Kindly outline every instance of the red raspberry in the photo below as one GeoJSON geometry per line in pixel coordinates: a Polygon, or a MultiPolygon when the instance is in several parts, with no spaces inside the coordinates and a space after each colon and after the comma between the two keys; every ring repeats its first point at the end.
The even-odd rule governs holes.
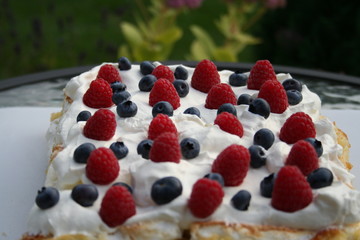
{"type": "Polygon", "coordinates": [[[236,105],[237,101],[236,97],[232,89],[228,84],[224,83],[220,83],[215,85],[210,89],[210,90],[207,95],[205,107],[209,109],[218,109],[222,104],[226,103],[230,103],[234,105],[236,105]]]}
{"type": "Polygon", "coordinates": [[[287,109],[288,105],[289,107],[287,94],[283,86],[280,82],[276,80],[277,81],[266,81],[261,87],[259,92],[258,97],[264,99],[269,103],[271,112],[273,113],[277,113],[281,114],[287,109]]]}
{"type": "Polygon", "coordinates": [[[110,64],[106,64],[101,66],[97,76],[97,78],[101,78],[107,81],[108,83],[112,83],[117,81],[120,82],[122,81],[121,77],[117,68],[114,66],[110,64]]]}
{"type": "Polygon", "coordinates": [[[173,107],[175,109],[177,109],[180,105],[180,98],[174,86],[171,82],[166,79],[162,78],[159,78],[155,83],[150,93],[149,98],[149,102],[150,106],[154,106],[157,103],[161,101],[166,101],[170,103],[173,107]]]}
{"type": "Polygon", "coordinates": [[[169,132],[165,132],[158,136],[154,141],[150,151],[150,159],[154,162],[170,162],[179,163],[180,161],[181,156],[180,143],[179,145],[177,134],[176,134],[169,132]]]}
{"type": "Polygon", "coordinates": [[[250,160],[250,155],[248,149],[240,145],[233,144],[223,150],[217,157],[213,163],[212,168],[212,172],[221,174],[224,178],[225,186],[237,186],[241,184],[246,176],[249,168],[250,160]]]}
{"type": "Polygon", "coordinates": [[[115,114],[111,111],[107,109],[100,109],[95,112],[93,116],[88,119],[84,127],[83,132],[84,136],[91,139],[98,140],[109,140],[114,136],[116,128],[116,121],[115,114]]]}
{"type": "Polygon", "coordinates": [[[100,209],[99,214],[102,220],[110,227],[115,227],[122,224],[129,218],[136,214],[136,206],[133,198],[130,192],[123,186],[116,185],[110,187],[105,194],[104,198],[102,200],[100,209]]]}
{"type": "Polygon", "coordinates": [[[306,176],[316,169],[319,168],[319,162],[317,154],[315,148],[308,142],[304,140],[300,140],[293,145],[287,158],[285,164],[288,165],[294,165],[298,167],[305,176],[306,176]]]}
{"type": "Polygon", "coordinates": [[[236,136],[242,137],[243,135],[243,127],[241,123],[236,116],[228,112],[223,112],[219,114],[218,114],[214,122],[214,124],[219,125],[220,129],[231,134],[238,135],[236,136]]]}
{"type": "Polygon", "coordinates": [[[304,175],[301,172],[296,166],[284,166],[277,174],[273,188],[271,205],[276,209],[281,211],[290,212],[294,212],[304,208],[310,204],[313,199],[312,190],[304,175]]]}
{"type": "Polygon", "coordinates": [[[255,63],[255,64],[250,71],[249,77],[247,81],[247,85],[248,89],[250,89],[259,90],[264,82],[268,81],[269,80],[277,80],[272,64],[267,60],[260,60],[255,63]]]}
{"type": "Polygon", "coordinates": [[[87,106],[93,108],[107,108],[112,106],[113,104],[112,99],[112,95],[113,93],[111,87],[104,79],[98,78],[97,79],[92,81],[89,88],[86,92],[83,97],[83,103],[87,106]]]}
{"type": "Polygon", "coordinates": [[[108,184],[112,182],[118,177],[120,168],[119,163],[115,155],[111,149],[103,147],[93,150],[90,155],[87,161],[86,168],[86,175],[93,183],[97,184],[104,185],[108,184]]]}
{"type": "Polygon", "coordinates": [[[285,122],[280,131],[280,135],[279,136],[280,140],[281,140],[289,144],[292,144],[298,141],[298,140],[302,140],[308,138],[315,138],[316,134],[316,132],[314,124],[310,116],[303,112],[299,112],[292,114],[285,122]]]}
{"type": "Polygon", "coordinates": [[[213,86],[219,83],[220,83],[220,76],[217,70],[217,69],[216,65],[211,61],[206,59],[198,63],[194,71],[191,81],[191,86],[196,89],[202,92],[207,93],[212,87],[213,86]]]}
{"type": "Polygon", "coordinates": [[[174,74],[170,68],[168,66],[164,65],[159,65],[152,71],[152,75],[156,76],[157,79],[164,78],[168,80],[172,83],[175,79],[174,74]]]}
{"type": "Polygon", "coordinates": [[[156,117],[154,117],[149,126],[148,133],[148,138],[152,140],[156,139],[159,135],[165,132],[170,132],[176,134],[177,134],[177,129],[175,125],[168,115],[162,114],[157,114],[156,117]]]}
{"type": "Polygon", "coordinates": [[[220,184],[216,181],[206,178],[202,178],[197,181],[193,186],[189,201],[188,202],[188,206],[191,212],[195,217],[200,218],[205,218],[209,216],[214,213],[217,208],[219,207],[222,202],[224,195],[223,189],[220,184]]]}

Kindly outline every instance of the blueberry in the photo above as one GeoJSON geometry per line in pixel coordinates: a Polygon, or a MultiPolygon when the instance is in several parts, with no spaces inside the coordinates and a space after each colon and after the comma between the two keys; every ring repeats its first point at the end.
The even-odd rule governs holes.
{"type": "Polygon", "coordinates": [[[127,156],[127,155],[129,151],[126,145],[122,142],[115,142],[110,145],[110,148],[114,153],[117,158],[117,159],[121,159],[127,156]]]}
{"type": "Polygon", "coordinates": [[[91,184],[78,184],[80,185],[76,185],[72,190],[71,194],[71,198],[76,202],[82,206],[87,207],[92,206],[95,201],[97,200],[98,196],[98,191],[95,185],[91,184]]]}
{"type": "Polygon", "coordinates": [[[217,173],[209,173],[205,175],[204,178],[206,178],[216,181],[223,187],[225,186],[224,180],[221,174],[217,173]]]}
{"type": "Polygon", "coordinates": [[[56,205],[58,202],[60,198],[60,196],[59,192],[56,188],[50,187],[44,187],[40,190],[39,190],[35,200],[36,204],[39,208],[44,210],[47,209],[48,209],[56,205]]]}
{"type": "Polygon", "coordinates": [[[91,143],[83,143],[75,149],[73,156],[74,161],[78,163],[87,163],[87,160],[92,151],[96,149],[95,145],[91,143]]]}
{"type": "Polygon", "coordinates": [[[148,159],[149,159],[149,155],[153,142],[152,140],[148,139],[142,141],[138,144],[137,149],[137,153],[143,157],[143,158],[148,159]]]}
{"type": "Polygon", "coordinates": [[[323,152],[323,149],[321,141],[318,140],[314,138],[308,138],[304,139],[304,140],[312,144],[314,147],[316,151],[318,157],[322,156],[323,152]]]}
{"type": "Polygon", "coordinates": [[[258,145],[254,145],[250,146],[248,150],[249,150],[250,155],[251,159],[250,162],[250,166],[253,168],[259,168],[265,165],[266,163],[266,156],[264,151],[262,147],[258,145]]]}
{"type": "Polygon", "coordinates": [[[140,79],[138,86],[140,90],[141,91],[146,92],[150,92],[152,89],[157,79],[154,75],[150,74],[148,74],[140,79]]]}
{"type": "Polygon", "coordinates": [[[312,188],[315,189],[326,187],[331,185],[333,181],[333,175],[331,171],[329,169],[325,168],[318,168],[312,172],[307,176],[307,180],[312,188]]]}
{"type": "Polygon", "coordinates": [[[264,148],[267,150],[273,145],[275,138],[275,137],[272,131],[266,128],[262,128],[255,133],[253,140],[253,144],[262,146],[264,148]]]}
{"type": "Polygon", "coordinates": [[[140,70],[143,75],[146,75],[151,74],[155,67],[150,61],[144,61],[140,63],[140,70]]]}
{"type": "Polygon", "coordinates": [[[165,177],[158,180],[152,185],[151,192],[151,196],[153,200],[156,204],[161,205],[169,203],[182,194],[182,185],[179,179],[175,177],[165,177]]]}
{"type": "Polygon", "coordinates": [[[286,91],[289,90],[298,90],[300,93],[302,90],[302,86],[301,82],[295,79],[286,79],[282,84],[284,88],[286,91]]]}
{"type": "Polygon", "coordinates": [[[180,144],[182,155],[185,159],[192,159],[198,156],[200,151],[200,146],[199,141],[193,138],[184,138],[180,143],[180,144]]]}
{"type": "Polygon", "coordinates": [[[222,104],[219,108],[218,107],[217,114],[219,114],[223,112],[228,112],[236,116],[237,116],[237,111],[234,105],[230,103],[226,103],[222,104]]]}
{"type": "Polygon", "coordinates": [[[184,112],[184,114],[189,114],[198,116],[200,119],[200,110],[198,108],[194,107],[189,107],[191,108],[187,108],[184,112]]]}
{"type": "Polygon", "coordinates": [[[245,104],[246,105],[251,105],[249,104],[253,101],[253,97],[251,95],[244,93],[246,94],[241,94],[238,99],[237,101],[237,105],[245,104]]]}
{"type": "Polygon", "coordinates": [[[302,100],[303,98],[302,93],[297,90],[287,90],[286,92],[288,100],[289,105],[295,105],[299,104],[302,100]]]}
{"type": "Polygon", "coordinates": [[[133,102],[129,100],[125,100],[127,101],[124,101],[119,104],[118,104],[116,109],[117,113],[121,118],[125,118],[132,117],[136,115],[138,109],[136,104],[133,102]]]}
{"type": "Polygon", "coordinates": [[[120,57],[118,61],[120,71],[121,70],[130,70],[131,68],[131,63],[128,58],[124,57],[120,57]]]}
{"type": "Polygon", "coordinates": [[[173,107],[169,102],[165,101],[160,101],[155,104],[152,109],[152,116],[154,117],[158,115],[156,114],[164,114],[169,116],[173,116],[173,107]]]}
{"type": "Polygon", "coordinates": [[[270,113],[270,107],[267,101],[261,98],[256,98],[250,103],[249,107],[249,111],[255,114],[257,114],[264,117],[266,119],[269,117],[270,113]]]}
{"type": "Polygon", "coordinates": [[[232,86],[245,86],[247,82],[248,76],[245,74],[238,71],[237,71],[233,73],[229,76],[229,84],[232,86]]]}
{"type": "Polygon", "coordinates": [[[126,90],[126,86],[125,84],[121,82],[116,81],[112,83],[111,82],[111,86],[113,93],[117,92],[121,92],[126,90]]]}
{"type": "Polygon", "coordinates": [[[187,80],[188,78],[188,72],[186,68],[182,66],[178,66],[178,68],[177,66],[174,72],[174,75],[176,79],[187,80]]]}
{"type": "Polygon", "coordinates": [[[260,192],[263,197],[270,198],[272,197],[272,193],[275,180],[275,174],[273,173],[263,179],[260,184],[260,192]]]}
{"type": "Polygon", "coordinates": [[[129,185],[127,183],[121,182],[117,182],[112,185],[114,186],[122,186],[126,188],[132,195],[133,192],[133,188],[129,185]]]}
{"type": "Polygon", "coordinates": [[[251,196],[250,192],[246,190],[241,190],[238,192],[232,197],[231,202],[232,206],[236,209],[242,211],[243,211],[247,210],[250,204],[251,196]]]}
{"type": "Polygon", "coordinates": [[[82,111],[78,114],[77,118],[77,122],[82,121],[86,121],[91,117],[91,113],[90,112],[85,110],[86,111],[82,111]]]}
{"type": "Polygon", "coordinates": [[[173,83],[174,86],[179,96],[180,97],[184,97],[188,95],[189,91],[189,85],[186,81],[180,80],[175,80],[173,83]]]}
{"type": "Polygon", "coordinates": [[[127,91],[122,91],[118,92],[114,92],[112,96],[112,101],[117,105],[124,101],[129,100],[131,96],[129,92],[127,91]]]}

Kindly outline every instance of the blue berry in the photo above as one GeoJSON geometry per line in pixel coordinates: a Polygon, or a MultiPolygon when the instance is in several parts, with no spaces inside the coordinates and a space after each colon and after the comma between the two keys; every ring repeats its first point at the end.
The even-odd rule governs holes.
{"type": "Polygon", "coordinates": [[[158,180],[152,185],[151,192],[151,196],[153,200],[156,204],[161,205],[166,204],[172,201],[182,194],[182,185],[179,179],[175,177],[165,177],[163,178],[158,180]]]}
{"type": "Polygon", "coordinates": [[[232,197],[231,202],[232,206],[236,209],[242,211],[248,210],[248,208],[250,204],[251,199],[251,195],[249,191],[245,190],[241,190],[238,192],[232,197]]]}
{"type": "Polygon", "coordinates": [[[222,186],[224,187],[225,185],[224,180],[221,174],[217,173],[209,173],[205,175],[204,178],[206,178],[216,181],[222,186]]]}
{"type": "Polygon", "coordinates": [[[255,114],[257,114],[264,117],[266,119],[269,117],[270,113],[270,107],[267,101],[261,98],[256,98],[250,103],[249,107],[249,111],[255,114]]]}
{"type": "Polygon", "coordinates": [[[77,122],[82,121],[86,121],[91,117],[91,113],[89,111],[83,110],[85,111],[81,111],[78,115],[77,118],[77,122]]]}
{"type": "Polygon", "coordinates": [[[275,137],[272,131],[266,128],[262,128],[255,133],[253,140],[253,144],[262,146],[264,148],[267,150],[272,146],[275,140],[275,137]]]}
{"type": "Polygon", "coordinates": [[[145,159],[149,159],[149,155],[153,142],[152,140],[148,139],[142,141],[138,144],[137,149],[137,153],[143,157],[145,159]]]}
{"type": "Polygon", "coordinates": [[[116,81],[110,84],[114,94],[116,92],[121,92],[126,90],[126,86],[125,84],[121,82],[116,81]]]}
{"type": "Polygon", "coordinates": [[[200,151],[200,146],[199,141],[193,138],[184,138],[180,143],[180,144],[182,155],[185,159],[192,159],[198,156],[200,151]]]}
{"type": "Polygon", "coordinates": [[[289,105],[296,105],[300,103],[303,99],[302,93],[297,90],[287,90],[286,92],[288,100],[289,105]]]}
{"type": "Polygon", "coordinates": [[[71,194],[71,198],[76,202],[82,206],[87,207],[94,205],[92,204],[97,200],[99,193],[98,195],[98,191],[95,185],[91,184],[78,184],[80,185],[76,185],[72,190],[71,194]]]}
{"type": "Polygon", "coordinates": [[[282,84],[284,88],[286,91],[289,90],[298,90],[300,93],[302,90],[302,83],[299,81],[295,79],[286,79],[282,84]]]}
{"type": "Polygon", "coordinates": [[[247,82],[248,76],[245,74],[238,71],[237,71],[233,73],[229,76],[229,84],[232,86],[245,86],[247,82]]]}
{"type": "Polygon", "coordinates": [[[307,176],[307,180],[312,188],[315,189],[326,187],[331,185],[333,181],[333,175],[331,171],[329,169],[325,168],[318,168],[312,172],[307,176]]]}
{"type": "Polygon", "coordinates": [[[273,188],[275,180],[275,174],[273,173],[263,179],[260,184],[260,192],[263,197],[270,198],[272,197],[273,188]]]}
{"type": "Polygon", "coordinates": [[[198,108],[194,107],[189,107],[191,108],[187,108],[184,112],[184,114],[189,114],[198,116],[200,119],[200,110],[198,108]]]}
{"type": "Polygon", "coordinates": [[[74,161],[78,163],[87,163],[88,158],[90,155],[92,151],[96,149],[95,145],[91,143],[83,143],[75,149],[73,156],[74,161]]]}
{"type": "Polygon", "coordinates": [[[165,101],[160,101],[155,104],[152,109],[152,116],[154,117],[158,114],[164,114],[169,116],[173,116],[173,107],[169,102],[165,101]]]}
{"type": "Polygon", "coordinates": [[[264,151],[262,147],[258,145],[253,145],[251,146],[250,146],[248,150],[249,150],[250,156],[251,158],[250,162],[250,166],[253,168],[259,168],[265,165],[266,163],[266,159],[267,159],[264,151]]]}
{"type": "Polygon", "coordinates": [[[188,72],[186,68],[182,66],[178,66],[178,68],[177,66],[174,72],[175,79],[187,80],[188,78],[188,72]]]}
{"type": "Polygon", "coordinates": [[[56,205],[58,202],[60,198],[60,196],[59,192],[56,188],[50,187],[44,187],[40,190],[39,190],[35,200],[36,204],[39,208],[44,210],[47,209],[48,209],[56,205]]]}
{"type": "Polygon", "coordinates": [[[154,75],[150,74],[146,75],[140,79],[138,86],[140,90],[141,91],[146,92],[150,92],[152,89],[157,79],[154,75]]]}
{"type": "Polygon", "coordinates": [[[114,92],[112,96],[112,100],[115,105],[117,105],[124,101],[129,100],[131,96],[129,92],[127,91],[121,91],[119,92],[114,92]]]}
{"type": "Polygon", "coordinates": [[[114,153],[117,158],[117,159],[121,159],[127,156],[127,155],[129,151],[127,147],[124,143],[125,142],[115,142],[110,145],[110,148],[114,153]]]}
{"type": "Polygon", "coordinates": [[[116,109],[117,113],[121,118],[125,118],[132,117],[136,115],[138,109],[136,104],[133,102],[129,100],[125,100],[127,101],[124,101],[119,104],[118,104],[116,109]]]}
{"type": "Polygon", "coordinates": [[[237,101],[237,105],[245,104],[246,105],[251,105],[249,104],[253,101],[253,97],[251,95],[244,93],[246,94],[241,94],[238,99],[237,101]]]}
{"type": "Polygon", "coordinates": [[[152,72],[155,68],[155,66],[149,61],[144,61],[140,63],[140,71],[143,75],[147,75],[152,73],[152,72]]]}
{"type": "Polygon", "coordinates": [[[219,107],[217,111],[217,115],[223,112],[228,112],[236,116],[237,116],[237,111],[234,105],[230,103],[225,103],[223,104],[219,107]]]}
{"type": "Polygon", "coordinates": [[[127,70],[131,69],[131,63],[129,59],[125,57],[120,57],[118,61],[120,71],[121,70],[127,70]]]}
{"type": "Polygon", "coordinates": [[[133,193],[133,188],[129,185],[127,183],[121,182],[117,182],[112,185],[114,186],[122,186],[126,188],[132,195],[133,193]]]}
{"type": "Polygon", "coordinates": [[[180,80],[175,80],[173,83],[174,86],[179,96],[180,97],[184,97],[188,95],[189,91],[189,85],[186,81],[180,80]]]}
{"type": "Polygon", "coordinates": [[[304,139],[304,140],[312,144],[316,151],[318,157],[322,156],[323,152],[323,149],[321,141],[318,140],[314,138],[308,138],[304,139]]]}

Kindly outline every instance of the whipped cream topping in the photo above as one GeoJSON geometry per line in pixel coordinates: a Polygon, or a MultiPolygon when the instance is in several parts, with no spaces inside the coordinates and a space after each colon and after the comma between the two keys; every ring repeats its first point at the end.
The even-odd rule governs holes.
{"type": "MultiPolygon", "coordinates": [[[[129,150],[129,154],[120,161],[120,175],[114,182],[123,181],[134,187],[133,195],[137,205],[137,213],[124,224],[129,224],[144,221],[163,220],[176,223],[182,228],[186,228],[194,221],[223,221],[229,223],[266,224],[313,230],[320,229],[333,225],[340,225],[360,221],[360,193],[350,188],[353,177],[345,168],[339,159],[343,148],[337,144],[334,126],[330,120],[320,116],[321,102],[318,96],[303,85],[303,100],[297,105],[291,106],[282,114],[271,113],[267,119],[248,111],[248,105],[235,105],[238,117],[244,128],[244,136],[241,138],[223,131],[217,126],[213,124],[218,110],[205,109],[206,94],[190,87],[190,92],[185,98],[181,98],[181,105],[171,118],[179,131],[179,141],[188,137],[196,138],[201,144],[200,156],[190,160],[181,159],[180,163],[157,163],[143,159],[136,152],[138,143],[147,138],[147,130],[152,118],[152,108],[148,103],[149,93],[140,91],[137,84],[142,77],[139,65],[132,65],[131,70],[119,72],[131,95],[131,100],[137,104],[138,111],[135,117],[123,119],[116,115],[117,127],[115,135],[108,141],[98,141],[86,138],[82,133],[85,122],[75,122],[79,111],[88,110],[93,114],[97,109],[90,108],[83,104],[82,97],[89,87],[91,81],[95,79],[101,65],[71,79],[64,90],[66,96],[72,99],[72,104],[65,101],[61,118],[54,120],[49,128],[48,135],[51,149],[54,145],[61,144],[64,148],[50,163],[45,186],[52,186],[62,189],[59,203],[49,210],[41,210],[35,205],[31,212],[29,220],[29,232],[34,233],[52,234],[56,236],[68,233],[81,233],[87,235],[94,235],[104,232],[113,233],[117,230],[108,227],[103,223],[98,214],[102,198],[111,184],[104,186],[98,186],[99,196],[93,207],[85,208],[74,202],[70,196],[70,189],[78,183],[92,183],[85,175],[85,164],[76,163],[72,157],[76,147],[85,142],[91,142],[97,147],[109,147],[114,141],[123,141],[129,150]],[[279,140],[279,132],[286,119],[299,110],[311,116],[316,128],[316,138],[322,142],[324,152],[319,161],[320,166],[328,168],[334,173],[334,183],[329,187],[313,190],[314,200],[309,206],[294,213],[287,213],[271,208],[270,199],[260,196],[260,181],[271,173],[277,172],[282,166],[292,146],[279,140]],[[187,203],[193,184],[200,178],[210,172],[212,163],[219,153],[232,144],[238,144],[248,147],[252,146],[254,133],[262,128],[268,128],[275,134],[274,145],[266,151],[267,159],[266,166],[258,169],[250,168],[244,181],[239,187],[224,187],[225,196],[220,207],[208,219],[195,219],[187,208],[187,203]],[[159,207],[151,200],[151,186],[157,179],[169,176],[177,177],[183,184],[183,194],[171,202],[159,207]],[[236,211],[230,204],[231,197],[242,189],[248,190],[252,196],[248,211],[236,211]],[[201,113],[201,119],[196,116],[182,113],[189,107],[197,107],[201,113]]],[[[257,96],[258,90],[250,90],[245,87],[231,87],[237,97],[244,93],[257,96]]],[[[220,71],[221,82],[226,83],[232,71],[220,71]]],[[[288,74],[278,74],[277,78],[280,82],[292,77],[288,74]]],[[[190,83],[194,68],[183,66],[188,70],[190,83]]],[[[108,108],[116,114],[116,106],[108,108]]],[[[173,71],[177,66],[169,66],[173,71]]]]}

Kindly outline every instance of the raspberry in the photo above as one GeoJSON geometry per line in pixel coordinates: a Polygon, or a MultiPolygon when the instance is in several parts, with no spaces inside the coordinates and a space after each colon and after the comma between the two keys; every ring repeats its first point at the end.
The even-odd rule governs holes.
{"type": "Polygon", "coordinates": [[[243,127],[241,123],[236,116],[228,112],[223,112],[219,114],[218,114],[214,122],[214,124],[219,125],[220,129],[231,134],[238,135],[236,136],[242,137],[243,135],[243,127]]]}
{"type": "Polygon", "coordinates": [[[180,162],[181,154],[180,146],[178,140],[177,134],[176,134],[169,132],[165,132],[158,136],[154,141],[150,151],[150,159],[154,162],[171,162],[178,163],[180,162]]]}
{"type": "Polygon", "coordinates": [[[255,64],[250,71],[249,77],[247,83],[248,90],[249,89],[259,90],[264,82],[268,81],[269,80],[277,80],[272,64],[267,60],[260,60],[255,63],[255,64]]]}
{"type": "Polygon", "coordinates": [[[288,165],[294,165],[298,167],[305,176],[306,176],[316,169],[319,168],[319,162],[315,148],[308,142],[304,140],[300,140],[293,145],[287,158],[285,164],[288,165]]]}
{"type": "Polygon", "coordinates": [[[107,108],[112,106],[113,105],[112,98],[113,93],[111,87],[104,79],[98,78],[96,80],[92,81],[89,88],[85,93],[83,97],[83,103],[87,106],[93,108],[107,108]]]}
{"type": "Polygon", "coordinates": [[[207,93],[212,87],[213,86],[219,83],[220,83],[220,77],[216,66],[212,61],[205,59],[198,63],[194,71],[191,81],[191,86],[196,89],[202,92],[207,93]]]}
{"type": "Polygon", "coordinates": [[[136,206],[132,196],[130,192],[123,186],[118,185],[114,185],[108,189],[101,203],[99,214],[102,220],[110,227],[115,227],[124,223],[127,219],[136,214],[136,206]]]}
{"type": "Polygon", "coordinates": [[[213,163],[212,168],[212,172],[221,174],[224,178],[225,186],[237,186],[241,184],[246,176],[249,168],[250,160],[250,154],[247,148],[240,145],[233,144],[228,147],[221,152],[217,157],[213,163]]]}
{"type": "Polygon", "coordinates": [[[157,103],[161,101],[166,101],[170,103],[173,107],[175,111],[180,105],[180,98],[175,88],[171,82],[166,79],[162,78],[159,78],[154,84],[149,96],[149,102],[150,106],[154,106],[157,103]]]}
{"type": "Polygon", "coordinates": [[[283,86],[280,82],[276,80],[277,81],[266,81],[261,87],[259,91],[258,97],[264,99],[269,103],[271,112],[273,113],[277,113],[281,114],[287,109],[288,105],[289,107],[287,94],[283,86]]]}
{"type": "Polygon", "coordinates": [[[170,68],[168,66],[164,65],[159,65],[152,71],[152,75],[153,75],[158,79],[163,78],[168,80],[172,83],[175,79],[174,74],[170,68]]]}
{"type": "Polygon", "coordinates": [[[213,86],[208,93],[206,100],[206,102],[205,107],[209,109],[218,109],[222,104],[226,103],[230,103],[234,105],[236,105],[237,101],[236,97],[233,91],[229,85],[225,83],[220,83],[213,86]]]}
{"type": "Polygon", "coordinates": [[[100,109],[95,112],[93,116],[88,119],[85,126],[84,125],[83,133],[85,137],[96,140],[109,140],[114,136],[116,128],[116,123],[115,114],[111,111],[107,109],[100,109]]]}
{"type": "Polygon", "coordinates": [[[119,72],[116,67],[110,64],[106,64],[101,66],[97,76],[97,78],[101,78],[105,80],[109,83],[117,82],[121,82],[122,80],[120,75],[119,72]]]}
{"type": "Polygon", "coordinates": [[[93,183],[103,185],[109,184],[115,180],[119,174],[120,167],[117,159],[112,150],[104,147],[100,147],[100,148],[93,150],[90,155],[87,161],[86,170],[86,175],[93,183]]]}
{"type": "Polygon", "coordinates": [[[222,202],[224,195],[223,190],[221,186],[217,181],[206,178],[202,178],[197,181],[193,186],[189,201],[188,202],[188,206],[191,212],[195,217],[200,218],[205,218],[209,216],[214,213],[217,208],[219,207],[222,202]]]}
{"type": "Polygon", "coordinates": [[[176,134],[177,134],[177,129],[175,125],[168,115],[162,114],[157,114],[156,116],[151,122],[149,126],[148,133],[148,138],[152,140],[156,139],[159,135],[165,132],[170,132],[176,134]]]}
{"type": "Polygon", "coordinates": [[[294,212],[298,210],[302,209],[309,205],[312,201],[313,197],[311,188],[305,177],[301,172],[296,166],[283,166],[278,173],[273,188],[271,205],[276,209],[281,211],[290,212],[294,212]]]}
{"type": "Polygon", "coordinates": [[[279,136],[280,140],[281,140],[289,144],[292,144],[298,141],[298,140],[302,140],[308,138],[315,138],[316,134],[316,132],[314,124],[310,116],[303,112],[299,112],[292,114],[285,122],[280,131],[280,135],[279,136]]]}

